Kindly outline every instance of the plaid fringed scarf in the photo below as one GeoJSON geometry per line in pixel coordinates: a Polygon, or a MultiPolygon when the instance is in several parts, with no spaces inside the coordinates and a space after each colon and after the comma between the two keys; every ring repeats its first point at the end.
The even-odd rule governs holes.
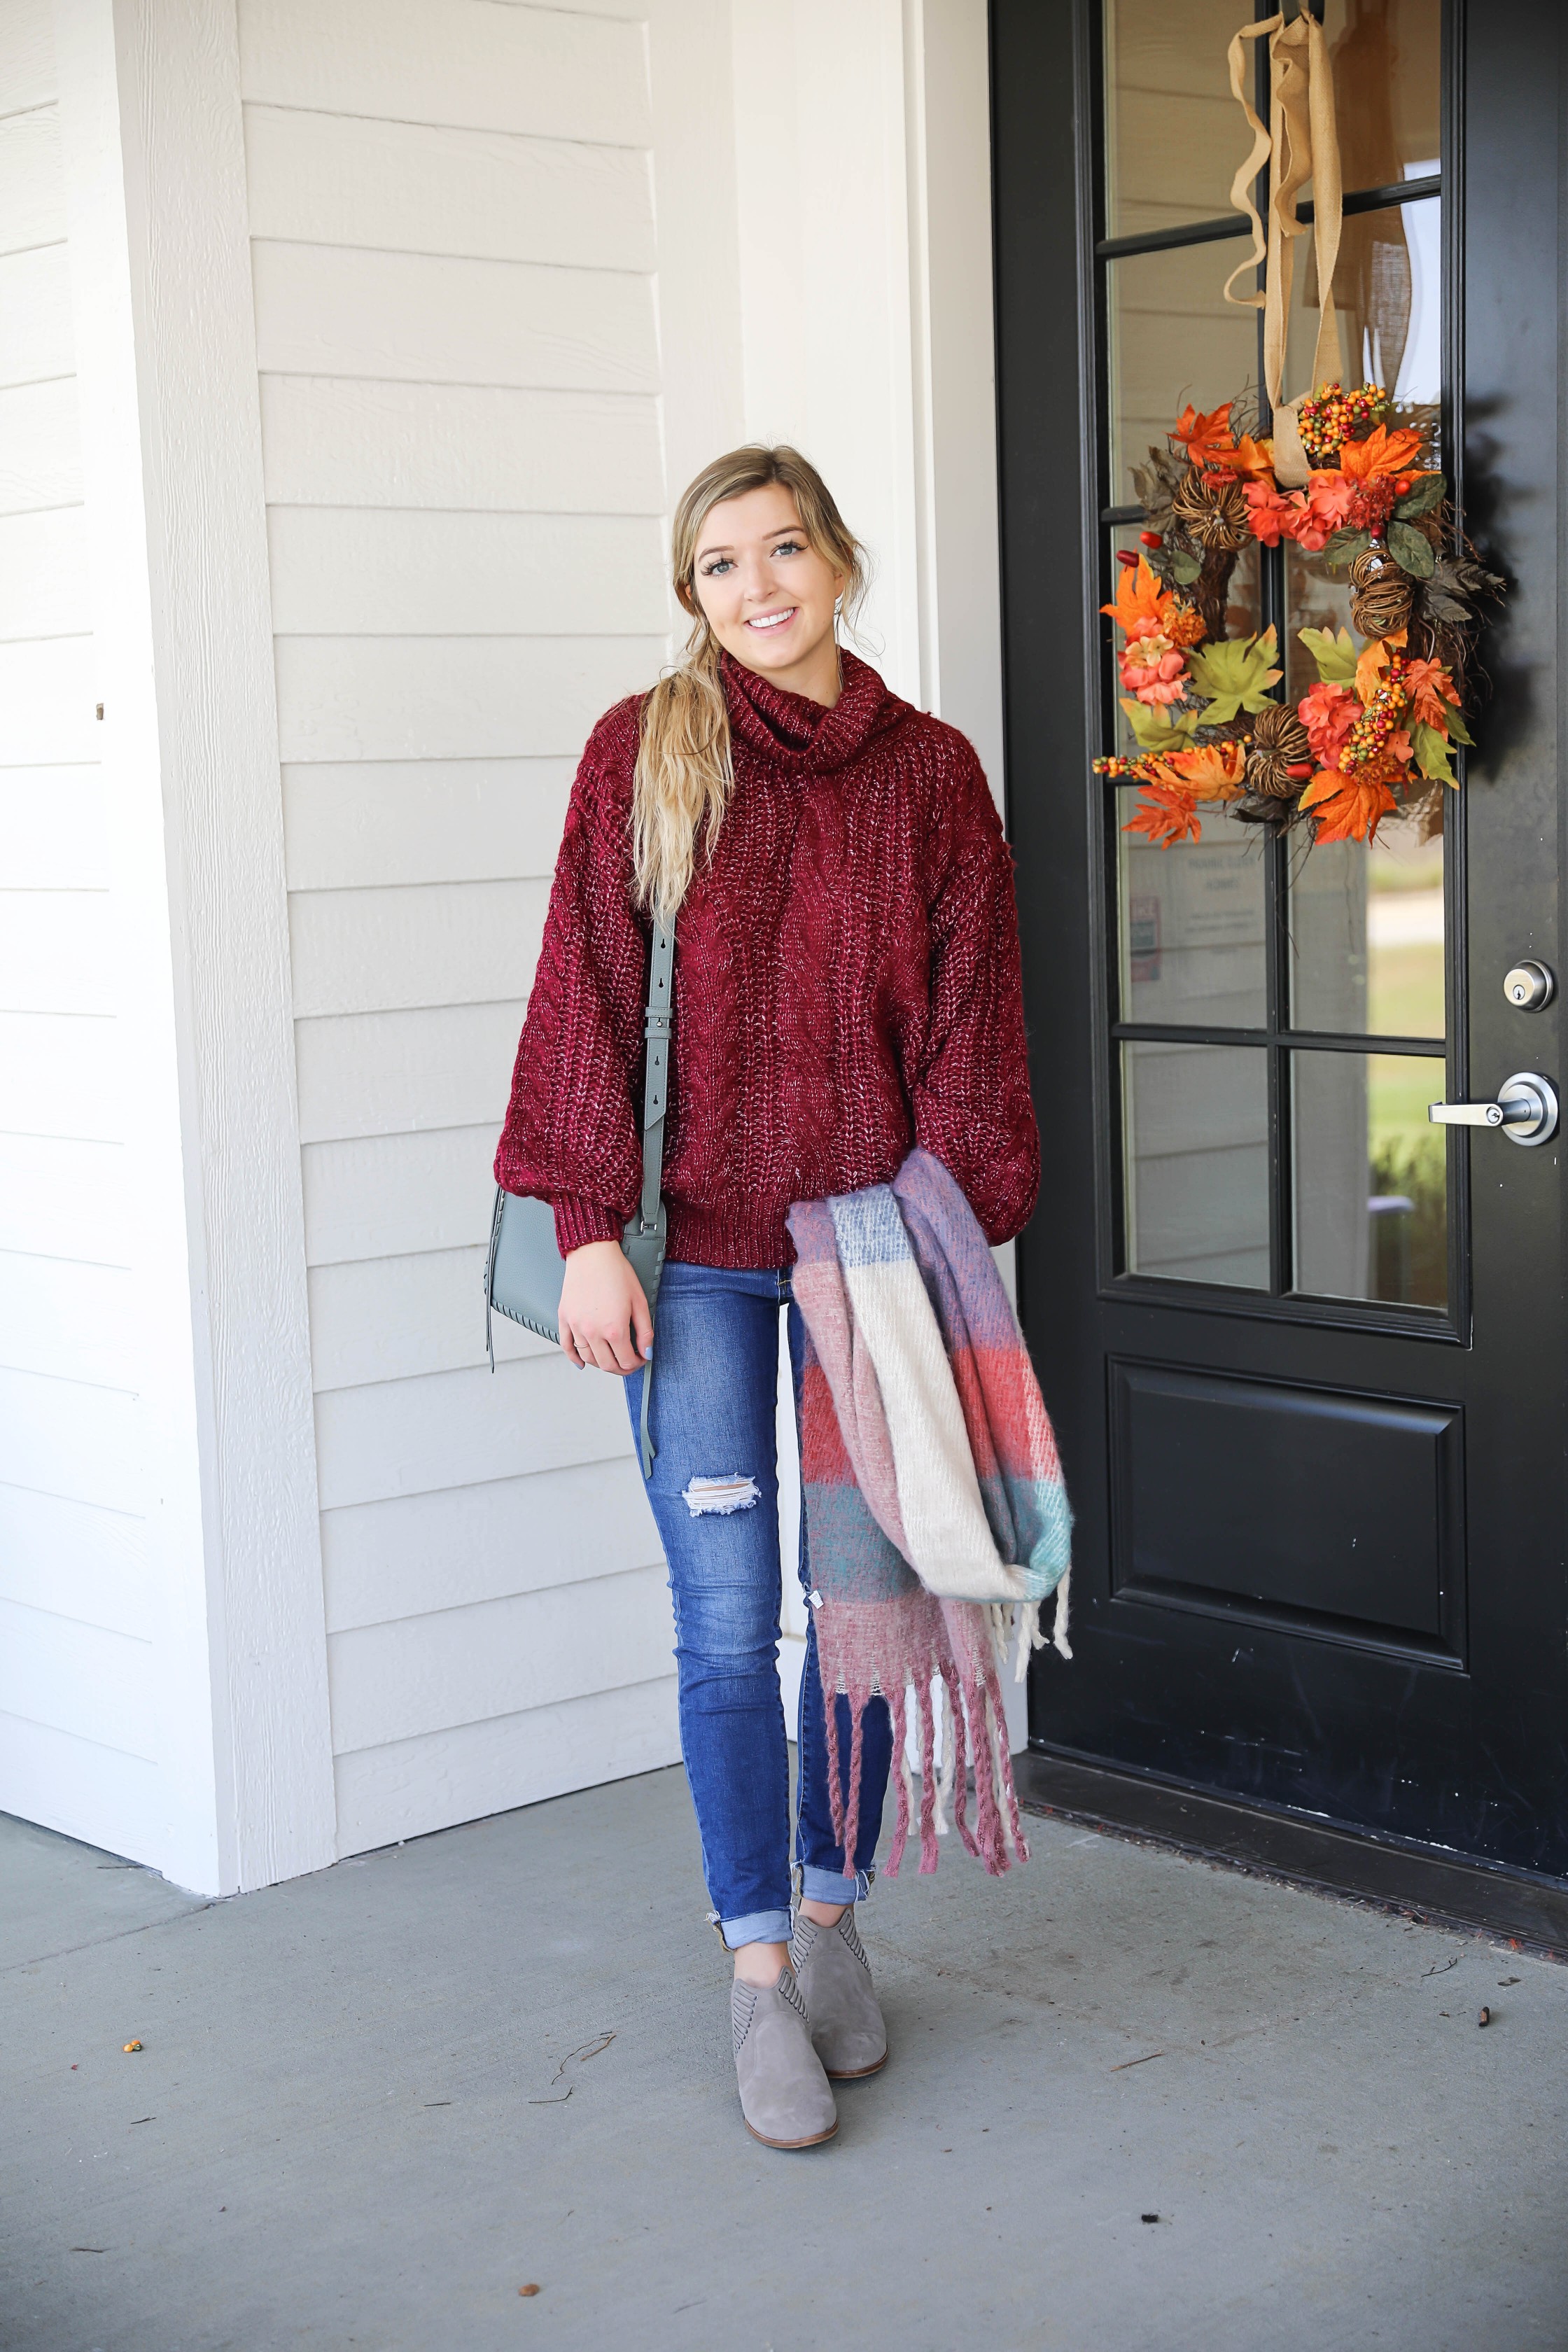
{"type": "Polygon", "coordinates": [[[847,1695],[853,1727],[847,1805],[842,1797],[835,1706],[826,1707],[835,1832],[848,1857],[856,1851],[863,1711],[875,1695],[888,1700],[900,1778],[897,1822],[886,1870],[896,1876],[910,1828],[912,1790],[906,1752],[907,1699],[913,1694],[921,1758],[921,1872],[934,1871],[949,1790],[961,1841],[995,1874],[1027,1857],[1013,1780],[998,1670],[1016,1626],[1020,1679],[1037,1645],[1041,1602],[1056,1593],[1055,1645],[1065,1658],[1071,1517],[1052,1431],[1019,1326],[983,1233],[960,1188],[938,1160],[916,1149],[890,1183],[791,1207],[787,1222],[798,1255],[792,1283],[806,1327],[801,1449],[815,1628],[824,1689],[847,1695]],[[945,1744],[940,1788],[933,1768],[933,1683],[945,1694],[945,1744]],[[965,1781],[973,1766],[977,1823],[967,1822],[965,1781]]]}

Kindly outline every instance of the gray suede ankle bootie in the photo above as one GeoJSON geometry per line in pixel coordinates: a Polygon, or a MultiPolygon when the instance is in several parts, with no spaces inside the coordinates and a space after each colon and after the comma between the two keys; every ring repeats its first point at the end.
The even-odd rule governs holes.
{"type": "Polygon", "coordinates": [[[826,2074],[836,2080],[866,2076],[879,2071],[889,2057],[886,2031],[865,1953],[854,1924],[854,1908],[849,1906],[831,1928],[797,1915],[791,1948],[792,1962],[809,2020],[813,2044],[826,2074]]]}
{"type": "Polygon", "coordinates": [[[838,2127],[833,2093],[813,2046],[806,2010],[790,1969],[786,1965],[771,1989],[733,1980],[731,2012],[739,2090],[743,2118],[753,2137],[767,2146],[787,2149],[808,2147],[831,2138],[838,2127]]]}

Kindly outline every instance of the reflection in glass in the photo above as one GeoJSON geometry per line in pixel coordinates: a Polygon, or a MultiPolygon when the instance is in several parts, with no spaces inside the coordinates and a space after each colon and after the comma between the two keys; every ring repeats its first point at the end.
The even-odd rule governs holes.
{"type": "Polygon", "coordinates": [[[1427,1106],[1444,1096],[1444,1063],[1426,1057],[1306,1052],[1293,1055],[1296,1290],[1316,1295],[1443,1307],[1447,1291],[1445,1132],[1428,1124],[1427,1106]]]}
{"type": "MultiPolygon", "coordinates": [[[[1436,435],[1441,385],[1441,202],[1436,197],[1345,217],[1334,275],[1334,296],[1345,382],[1382,383],[1401,413],[1400,423],[1421,424],[1436,435]]],[[[1319,325],[1319,297],[1311,239],[1302,237],[1292,288],[1285,374],[1288,381],[1306,383],[1310,375],[1319,325]]]]}
{"type": "MultiPolygon", "coordinates": [[[[1227,49],[1239,20],[1234,0],[1105,0],[1107,234],[1119,237],[1226,215],[1232,177],[1248,151],[1248,133],[1228,87],[1227,49]]],[[[1333,67],[1343,185],[1347,192],[1426,176],[1439,169],[1441,0],[1328,0],[1324,19],[1333,67]]]]}
{"type": "MultiPolygon", "coordinates": [[[[1257,828],[1241,825],[1217,803],[1202,807],[1202,838],[1158,848],[1141,836],[1119,831],[1121,882],[1121,1018],[1127,1021],[1210,1027],[1263,1027],[1267,1017],[1265,963],[1265,872],[1262,843],[1257,828]]],[[[1117,792],[1119,825],[1125,825],[1136,807],[1137,793],[1125,786],[1117,792]]]]}
{"type": "Polygon", "coordinates": [[[1441,153],[1441,0],[1328,0],[1323,20],[1332,65],[1343,189],[1347,192],[1392,184],[1438,172],[1441,153]]]}
{"type": "Polygon", "coordinates": [[[1364,641],[1351,625],[1352,589],[1347,570],[1330,571],[1321,555],[1310,553],[1286,541],[1284,553],[1286,625],[1283,634],[1286,697],[1298,702],[1320,679],[1316,662],[1299,638],[1301,629],[1325,630],[1335,635],[1342,629],[1349,630],[1357,647],[1364,641]]]}
{"type": "MultiPolygon", "coordinates": [[[[1238,551],[1229,584],[1226,612],[1226,631],[1231,635],[1256,635],[1261,628],[1260,552],[1256,541],[1238,551]]],[[[1114,750],[1126,756],[1136,756],[1140,749],[1117,691],[1114,750]]],[[[1113,567],[1117,561],[1116,551],[1125,549],[1136,555],[1144,552],[1139,539],[1139,524],[1116,527],[1110,534],[1113,567]]],[[[1110,642],[1119,647],[1122,642],[1121,634],[1108,615],[1103,621],[1110,642]]],[[[1114,568],[1109,575],[1109,592],[1113,596],[1118,573],[1114,568]]]]}
{"type": "Polygon", "coordinates": [[[1266,1289],[1268,1279],[1268,1132],[1266,1055],[1262,1049],[1130,1041],[1122,1045],[1127,1265],[1143,1275],[1266,1289]]]}
{"type": "Polygon", "coordinates": [[[1110,327],[1112,499],[1120,504],[1134,498],[1130,468],[1143,461],[1151,443],[1163,449],[1177,412],[1189,401],[1206,412],[1258,383],[1257,312],[1223,300],[1223,289],[1238,252],[1227,242],[1129,257],[1108,267],[1108,310],[1110,327]]]}
{"type": "Polygon", "coordinates": [[[1293,850],[1289,905],[1290,1017],[1296,1027],[1323,1032],[1443,1038],[1446,1025],[1442,835],[1425,839],[1423,815],[1415,812],[1398,822],[1384,820],[1373,845],[1352,842],[1321,846],[1306,856],[1293,850]]]}
{"type": "Polygon", "coordinates": [[[1168,228],[1229,212],[1231,180],[1250,144],[1243,119],[1228,88],[1227,49],[1237,23],[1237,0],[1184,0],[1178,10],[1166,0],[1105,0],[1107,234],[1119,236],[1168,228]]]}

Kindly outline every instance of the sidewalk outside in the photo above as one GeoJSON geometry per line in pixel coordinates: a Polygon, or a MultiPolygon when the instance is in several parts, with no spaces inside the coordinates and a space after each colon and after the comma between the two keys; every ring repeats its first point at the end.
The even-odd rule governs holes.
{"type": "Polygon", "coordinates": [[[723,1957],[708,1929],[683,1779],[667,1771],[489,1819],[258,1893],[205,1906],[91,1849],[0,1819],[1,2343],[8,2352],[468,2351],[517,2347],[795,2352],[834,2343],[877,2352],[1506,2352],[1568,2344],[1568,1968],[1051,1821],[1032,1821],[1033,1865],[994,1884],[946,1840],[938,1876],[879,1885],[861,1918],[889,2022],[893,2058],[882,2077],[842,2089],[837,2142],[793,2157],[751,2143],[735,2107],[723,1957]]]}

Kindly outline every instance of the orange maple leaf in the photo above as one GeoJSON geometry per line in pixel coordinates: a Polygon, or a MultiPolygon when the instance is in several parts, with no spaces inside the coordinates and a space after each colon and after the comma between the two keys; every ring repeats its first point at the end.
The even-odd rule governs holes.
{"type": "Polygon", "coordinates": [[[1201,824],[1196,814],[1194,794],[1174,784],[1156,782],[1149,783],[1130,821],[1121,828],[1124,832],[1145,835],[1153,845],[1164,847],[1189,838],[1195,841],[1201,837],[1201,824]]]}
{"type": "Polygon", "coordinates": [[[1272,481],[1274,458],[1272,438],[1266,438],[1259,442],[1244,433],[1232,450],[1215,449],[1208,462],[1211,467],[1221,467],[1240,476],[1272,481]]]}
{"type": "Polygon", "coordinates": [[[1363,441],[1345,441],[1340,449],[1339,470],[1351,478],[1367,480],[1384,475],[1397,475],[1410,471],[1422,446],[1424,436],[1417,429],[1378,426],[1363,441]]]}
{"type": "Polygon", "coordinates": [[[1201,470],[1226,463],[1236,446],[1228,425],[1232,403],[1227,402],[1212,413],[1200,413],[1189,403],[1173,429],[1171,437],[1182,444],[1191,463],[1201,470]]]}
{"type": "Polygon", "coordinates": [[[1100,610],[1115,618],[1121,629],[1130,635],[1136,622],[1148,619],[1160,623],[1177,600],[1172,591],[1163,589],[1146,557],[1140,556],[1136,567],[1121,566],[1115,602],[1101,606],[1100,610]]]}
{"type": "Polygon", "coordinates": [[[1404,682],[1415,719],[1429,724],[1447,735],[1451,709],[1458,707],[1460,698],[1445,666],[1438,660],[1414,659],[1407,665],[1404,682]]]}
{"type": "Polygon", "coordinates": [[[1300,808],[1316,811],[1316,837],[1319,846],[1350,839],[1367,842],[1374,837],[1378,822],[1396,807],[1395,798],[1385,783],[1376,781],[1361,782],[1336,770],[1322,770],[1316,774],[1300,798],[1300,808]]]}
{"type": "Polygon", "coordinates": [[[1232,738],[1222,742],[1198,746],[1185,751],[1150,757],[1145,771],[1151,780],[1167,783],[1196,800],[1226,800],[1238,796],[1246,771],[1246,746],[1232,738]]]}

